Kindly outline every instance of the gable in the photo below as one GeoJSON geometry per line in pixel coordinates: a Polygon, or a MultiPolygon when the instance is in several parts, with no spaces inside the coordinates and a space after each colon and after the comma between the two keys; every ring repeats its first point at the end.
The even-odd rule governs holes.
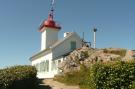
{"type": "Polygon", "coordinates": [[[77,48],[80,48],[82,45],[82,41],[80,37],[75,33],[72,33],[66,37],[62,40],[58,41],[48,49],[42,50],[44,51],[39,52],[31,57],[30,60],[30,61],[37,60],[42,57],[46,55],[47,55],[47,54],[52,52],[52,58],[54,59],[58,57],[66,54],[72,51],[77,48]]]}
{"type": "Polygon", "coordinates": [[[64,40],[59,44],[57,46],[53,47],[52,51],[53,53],[53,58],[55,58],[62,55],[66,54],[76,49],[77,48],[81,48],[82,44],[82,40],[80,38],[76,33],[72,33],[72,35],[66,38],[64,39],[66,40],[64,40]]]}
{"type": "Polygon", "coordinates": [[[51,49],[46,49],[37,53],[31,57],[30,58],[29,60],[32,61],[36,60],[50,53],[51,53],[51,49]]]}

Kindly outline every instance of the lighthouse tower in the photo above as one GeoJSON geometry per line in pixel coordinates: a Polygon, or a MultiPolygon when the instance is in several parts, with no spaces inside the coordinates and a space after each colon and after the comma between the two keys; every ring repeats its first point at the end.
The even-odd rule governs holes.
{"type": "Polygon", "coordinates": [[[68,32],[64,33],[64,38],[59,41],[58,40],[58,32],[59,32],[61,28],[54,19],[54,0],[52,0],[51,8],[47,19],[43,21],[41,25],[40,26],[39,30],[41,33],[41,50],[35,54],[31,57],[30,58],[31,64],[36,67],[37,71],[37,77],[41,79],[46,78],[54,78],[55,75],[60,73],[61,70],[58,68],[60,63],[65,59],[65,56],[63,55],[66,55],[73,51],[73,50],[81,48],[82,44],[82,40],[78,34],[74,32],[68,32]]]}
{"type": "Polygon", "coordinates": [[[58,41],[58,33],[61,28],[56,22],[55,23],[53,16],[54,18],[54,10],[53,5],[54,7],[54,1],[52,1],[52,4],[51,9],[49,13],[49,15],[46,21],[45,19],[40,26],[39,30],[41,33],[41,50],[43,50],[47,49],[51,46],[56,42],[58,41]]]}

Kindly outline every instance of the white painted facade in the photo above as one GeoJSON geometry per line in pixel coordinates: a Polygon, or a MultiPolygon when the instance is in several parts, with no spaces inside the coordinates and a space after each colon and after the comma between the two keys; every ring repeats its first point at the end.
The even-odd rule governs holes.
{"type": "Polygon", "coordinates": [[[41,50],[47,49],[49,47],[53,44],[58,41],[58,33],[59,29],[56,29],[44,27],[44,28],[41,29],[46,29],[42,32],[41,37],[41,50]]]}
{"type": "Polygon", "coordinates": [[[30,58],[32,65],[36,67],[38,72],[37,75],[38,78],[52,78],[61,71],[58,69],[58,65],[63,61],[64,57],[67,53],[69,53],[77,48],[80,48],[82,45],[82,41],[80,37],[75,33],[73,32],[69,32],[71,33],[66,34],[62,40],[58,40],[58,31],[59,31],[58,29],[50,28],[44,28],[44,30],[41,35],[41,51],[36,54],[30,58]]]}
{"type": "Polygon", "coordinates": [[[75,33],[73,33],[69,34],[70,37],[67,36],[69,35],[66,36],[63,42],[62,42],[57,46],[53,48],[53,57],[55,58],[68,53],[74,50],[75,49],[71,49],[71,42],[76,42],[76,48],[80,48],[82,46],[82,42],[79,36],[75,33]]]}
{"type": "Polygon", "coordinates": [[[53,19],[54,11],[53,4],[52,6],[47,20],[44,20],[42,24],[40,25],[39,30],[41,33],[41,48],[40,52],[37,53],[30,58],[30,60],[33,66],[35,66],[38,72],[37,73],[37,77],[40,78],[52,78],[61,71],[58,69],[58,65],[62,62],[65,56],[66,55],[72,51],[78,48],[81,48],[82,44],[82,40],[81,39],[76,33],[72,32],[68,32],[64,33],[64,38],[61,40],[58,39],[58,33],[61,28],[53,19]]]}
{"type": "Polygon", "coordinates": [[[49,62],[49,67],[48,72],[45,71],[40,72],[39,70],[37,73],[37,77],[40,78],[46,78],[44,77],[45,75],[47,79],[48,78],[49,78],[53,77],[50,71],[49,73],[50,70],[51,72],[51,65],[52,53],[48,53],[48,54],[36,59],[37,60],[32,61],[32,65],[35,66],[37,65],[35,64],[39,64],[43,62],[48,60],[49,62]]]}

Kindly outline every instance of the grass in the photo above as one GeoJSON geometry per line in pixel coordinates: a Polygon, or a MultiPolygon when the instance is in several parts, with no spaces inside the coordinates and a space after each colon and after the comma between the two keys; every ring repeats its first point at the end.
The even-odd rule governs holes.
{"type": "Polygon", "coordinates": [[[126,54],[126,49],[120,49],[116,50],[110,49],[103,49],[104,53],[109,53],[119,55],[122,57],[124,57],[126,54]]]}

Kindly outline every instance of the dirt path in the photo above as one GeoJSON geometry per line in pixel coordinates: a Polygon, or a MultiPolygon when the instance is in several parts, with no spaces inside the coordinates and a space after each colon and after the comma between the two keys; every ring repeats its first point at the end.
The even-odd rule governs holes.
{"type": "Polygon", "coordinates": [[[44,81],[43,79],[43,84],[44,82],[45,86],[50,86],[51,88],[52,89],[80,89],[79,86],[69,86],[59,82],[55,81],[52,79],[45,79],[44,81]]]}

